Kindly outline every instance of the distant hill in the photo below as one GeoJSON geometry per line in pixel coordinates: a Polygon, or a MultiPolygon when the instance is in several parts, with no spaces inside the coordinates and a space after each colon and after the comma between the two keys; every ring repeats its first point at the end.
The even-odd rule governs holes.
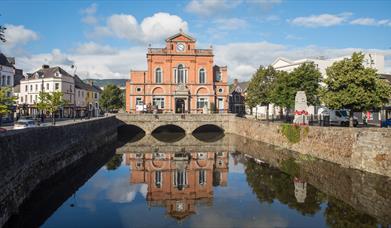
{"type": "Polygon", "coordinates": [[[89,82],[87,81],[92,80],[94,84],[95,85],[99,87],[104,87],[110,84],[113,84],[120,87],[125,87],[125,86],[127,79],[85,79],[84,82],[89,82]]]}

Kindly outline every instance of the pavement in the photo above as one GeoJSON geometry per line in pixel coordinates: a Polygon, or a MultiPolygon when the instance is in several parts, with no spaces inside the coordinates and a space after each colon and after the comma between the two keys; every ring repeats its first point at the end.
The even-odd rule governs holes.
{"type": "MultiPolygon", "coordinates": [[[[103,117],[94,117],[89,119],[83,118],[85,119],[80,119],[78,118],[74,120],[75,119],[60,119],[56,120],[56,125],[54,126],[61,126],[74,123],[78,123],[83,122],[94,119],[104,118],[106,116],[101,116],[103,117]]],[[[36,127],[53,126],[52,123],[52,119],[48,118],[46,118],[44,123],[41,123],[40,126],[36,126],[36,127]]],[[[13,123],[12,125],[2,126],[0,128],[3,128],[7,130],[21,130],[19,129],[14,129],[13,123]]]]}

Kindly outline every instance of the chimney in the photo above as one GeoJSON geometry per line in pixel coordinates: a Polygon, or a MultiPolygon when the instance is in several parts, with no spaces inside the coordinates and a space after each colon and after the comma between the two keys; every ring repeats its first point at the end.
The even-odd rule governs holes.
{"type": "Polygon", "coordinates": [[[43,65],[42,64],[42,69],[48,69],[49,67],[49,65],[45,65],[47,64],[43,65]]]}
{"type": "Polygon", "coordinates": [[[238,79],[234,79],[233,82],[234,87],[236,87],[238,84],[238,79]]]}

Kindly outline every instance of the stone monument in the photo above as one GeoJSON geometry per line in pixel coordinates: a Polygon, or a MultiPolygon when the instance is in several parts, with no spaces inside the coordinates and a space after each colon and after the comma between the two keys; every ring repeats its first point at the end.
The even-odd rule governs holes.
{"type": "Polygon", "coordinates": [[[296,93],[295,100],[295,110],[294,114],[295,114],[293,123],[295,124],[302,125],[308,125],[309,121],[308,114],[308,108],[306,95],[304,91],[299,91],[296,93]]]}

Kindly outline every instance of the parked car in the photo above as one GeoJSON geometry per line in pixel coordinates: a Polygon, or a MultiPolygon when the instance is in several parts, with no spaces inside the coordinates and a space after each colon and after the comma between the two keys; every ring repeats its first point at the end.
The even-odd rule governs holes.
{"type": "Polygon", "coordinates": [[[17,121],[14,125],[14,129],[18,129],[31,128],[38,126],[36,125],[34,120],[28,119],[25,119],[17,121]]]}
{"type": "Polygon", "coordinates": [[[7,130],[8,129],[2,128],[0,126],[0,133],[6,132],[7,130]]]}
{"type": "MultiPolygon", "coordinates": [[[[334,110],[323,107],[318,110],[318,114],[320,115],[322,119],[326,117],[327,118],[329,119],[330,125],[345,126],[349,126],[349,110],[343,110],[345,109],[338,110],[334,110]]],[[[358,119],[355,117],[353,117],[353,126],[356,127],[358,126],[358,119]]]]}
{"type": "Polygon", "coordinates": [[[381,127],[386,127],[391,128],[391,118],[389,119],[385,119],[387,120],[382,121],[381,127]]]}

